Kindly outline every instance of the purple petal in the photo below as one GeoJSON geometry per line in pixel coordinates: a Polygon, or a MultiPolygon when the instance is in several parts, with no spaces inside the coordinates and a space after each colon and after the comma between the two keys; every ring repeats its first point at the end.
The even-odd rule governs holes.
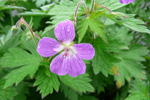
{"type": "Polygon", "coordinates": [[[52,61],[50,65],[50,70],[54,73],[60,75],[64,75],[68,73],[70,69],[70,62],[69,58],[64,58],[60,53],[59,55],[55,57],[52,61]]]}
{"type": "Polygon", "coordinates": [[[75,77],[79,75],[84,74],[86,70],[86,66],[84,62],[83,63],[82,59],[76,56],[73,56],[70,61],[70,70],[68,74],[73,77],[75,77]]]}
{"type": "Polygon", "coordinates": [[[58,24],[57,25],[55,28],[55,35],[57,39],[61,42],[68,41],[73,41],[75,36],[75,31],[73,22],[69,20],[68,20],[61,22],[58,24]]]}
{"type": "Polygon", "coordinates": [[[83,59],[88,60],[93,58],[95,54],[95,51],[92,45],[91,44],[83,43],[81,44],[74,44],[73,47],[75,47],[78,57],[82,58],[83,59]]]}
{"type": "Polygon", "coordinates": [[[49,57],[54,55],[58,53],[60,51],[58,50],[54,50],[57,49],[61,44],[54,39],[46,37],[45,37],[43,38],[39,41],[39,43],[37,48],[37,52],[42,56],[45,57],[49,57]]]}
{"type": "Polygon", "coordinates": [[[120,3],[128,4],[136,0],[120,0],[120,3]]]}
{"type": "Polygon", "coordinates": [[[50,70],[54,73],[60,75],[66,75],[67,73],[71,76],[76,77],[77,75],[84,74],[86,70],[86,67],[84,63],[81,58],[78,57],[74,55],[75,56],[69,57],[65,57],[61,54],[64,54],[62,53],[60,54],[53,59],[50,65],[50,70]]]}
{"type": "Polygon", "coordinates": [[[122,2],[124,1],[120,0],[120,3],[124,3],[122,2]]]}

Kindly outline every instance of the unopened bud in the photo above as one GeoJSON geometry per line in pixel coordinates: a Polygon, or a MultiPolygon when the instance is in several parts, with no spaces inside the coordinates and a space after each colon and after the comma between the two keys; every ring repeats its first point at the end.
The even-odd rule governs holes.
{"type": "Polygon", "coordinates": [[[117,16],[120,17],[124,17],[128,18],[129,17],[124,14],[119,12],[111,12],[112,14],[117,16]]]}
{"type": "Polygon", "coordinates": [[[118,81],[117,79],[116,85],[118,89],[122,87],[122,83],[120,79],[118,81]]]}
{"type": "Polygon", "coordinates": [[[14,26],[13,26],[11,30],[12,32],[12,34],[16,34],[18,31],[18,27],[14,26]]]}
{"type": "Polygon", "coordinates": [[[20,27],[22,30],[26,30],[26,26],[22,23],[20,23],[20,27]]]}
{"type": "Polygon", "coordinates": [[[117,66],[113,65],[113,68],[110,70],[113,75],[115,75],[119,76],[119,68],[117,66]]]}

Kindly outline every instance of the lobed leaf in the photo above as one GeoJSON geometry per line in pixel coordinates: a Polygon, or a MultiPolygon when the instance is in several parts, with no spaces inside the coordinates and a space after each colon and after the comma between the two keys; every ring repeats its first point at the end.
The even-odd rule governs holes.
{"type": "Polygon", "coordinates": [[[49,70],[48,69],[40,68],[36,76],[36,80],[34,84],[34,86],[38,86],[37,90],[40,90],[40,92],[42,96],[42,98],[43,98],[49,94],[49,93],[53,93],[53,89],[55,89],[58,93],[60,83],[59,82],[59,81],[56,75],[50,72],[49,71],[49,76],[45,74],[45,70],[49,70]]]}
{"type": "Polygon", "coordinates": [[[89,26],[90,28],[93,32],[93,36],[94,35],[100,36],[107,44],[107,40],[105,31],[104,27],[105,27],[103,23],[99,20],[98,19],[100,15],[97,15],[95,17],[95,13],[98,14],[96,13],[98,12],[93,12],[90,16],[85,19],[80,21],[77,27],[79,36],[78,42],[82,42],[81,41],[85,34],[89,26]]]}
{"type": "Polygon", "coordinates": [[[13,99],[17,94],[17,92],[14,87],[9,87],[5,89],[3,89],[3,88],[5,84],[5,82],[2,78],[0,81],[0,100],[13,100],[13,99]]]}
{"type": "Polygon", "coordinates": [[[76,91],[81,92],[85,92],[83,93],[88,92],[93,92],[94,90],[94,89],[90,83],[89,82],[91,81],[88,76],[87,74],[82,74],[84,75],[80,75],[76,77],[72,77],[68,75],[63,76],[59,76],[60,80],[67,86],[71,87],[72,88],[76,91]]]}
{"type": "Polygon", "coordinates": [[[26,95],[29,94],[29,90],[27,86],[27,83],[23,82],[19,84],[16,88],[16,89],[18,93],[14,98],[14,100],[26,100],[27,99],[26,95]]]}
{"type": "Polygon", "coordinates": [[[144,61],[143,55],[144,56],[148,54],[148,50],[144,47],[138,45],[134,45],[128,50],[122,51],[119,56],[121,60],[121,62],[115,64],[119,69],[119,76],[115,76],[115,80],[118,80],[116,81],[120,83],[117,84],[124,85],[125,81],[125,79],[129,81],[131,81],[129,80],[133,77],[139,79],[139,78],[142,79],[146,79],[144,68],[146,67],[142,65],[139,61],[144,61]]]}
{"type": "Polygon", "coordinates": [[[6,67],[13,68],[17,68],[13,70],[7,75],[6,74],[5,80],[6,78],[6,82],[4,88],[8,88],[7,87],[12,85],[14,82],[16,85],[21,81],[28,75],[32,78],[35,73],[38,69],[39,64],[42,59],[40,55],[36,52],[36,48],[34,43],[32,42],[25,42],[24,47],[25,45],[26,50],[25,50],[18,48],[11,48],[8,53],[4,54],[4,55],[1,59],[0,63],[2,66],[2,68],[6,67]],[[26,51],[29,50],[30,52],[26,51]]]}
{"type": "Polygon", "coordinates": [[[149,82],[145,82],[140,80],[136,80],[134,83],[134,85],[133,85],[131,90],[128,92],[130,93],[129,96],[124,100],[135,100],[133,99],[140,100],[150,100],[149,91],[150,91],[150,87],[149,84],[150,86],[149,82]]]}
{"type": "Polygon", "coordinates": [[[72,89],[68,87],[67,87],[63,84],[61,84],[61,88],[64,93],[66,97],[68,97],[69,100],[78,100],[78,94],[72,89]]]}
{"type": "MultiPolygon", "coordinates": [[[[73,17],[77,4],[80,0],[76,0],[72,1],[68,0],[61,0],[59,4],[60,5],[56,5],[47,13],[50,15],[52,15],[52,19],[54,20],[46,22],[52,24],[49,28],[49,29],[44,31],[44,33],[45,33],[55,27],[58,23],[67,19],[71,19],[73,17]]],[[[81,11],[81,9],[79,9],[78,12],[79,14],[81,11]]]]}
{"type": "Polygon", "coordinates": [[[97,45],[99,44],[95,42],[93,45],[95,49],[95,55],[92,61],[92,65],[94,73],[97,74],[100,72],[102,72],[105,76],[109,76],[107,75],[110,74],[110,71],[113,67],[113,63],[117,62],[120,60],[118,59],[112,55],[108,53],[101,49],[99,45],[97,45]]]}
{"type": "Polygon", "coordinates": [[[128,18],[122,21],[124,22],[122,24],[127,27],[135,31],[145,33],[149,33],[150,35],[150,30],[146,28],[148,27],[144,26],[144,22],[141,20],[140,20],[133,18],[128,18]]]}

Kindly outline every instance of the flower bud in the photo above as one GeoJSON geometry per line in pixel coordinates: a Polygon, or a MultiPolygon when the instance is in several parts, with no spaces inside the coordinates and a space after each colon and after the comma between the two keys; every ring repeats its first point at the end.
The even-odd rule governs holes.
{"type": "Polygon", "coordinates": [[[11,30],[12,32],[12,34],[16,34],[18,31],[18,27],[14,26],[13,26],[11,30]]]}
{"type": "Polygon", "coordinates": [[[117,75],[118,77],[119,73],[119,68],[117,66],[113,65],[113,68],[110,70],[113,75],[117,75]]]}
{"type": "Polygon", "coordinates": [[[122,87],[122,83],[120,79],[118,80],[117,80],[116,84],[118,89],[122,87]]]}
{"type": "Polygon", "coordinates": [[[26,30],[26,26],[22,23],[20,23],[20,27],[22,30],[26,30]]]}
{"type": "Polygon", "coordinates": [[[128,18],[129,17],[124,14],[120,12],[111,12],[111,14],[112,14],[119,17],[124,17],[128,18]]]}

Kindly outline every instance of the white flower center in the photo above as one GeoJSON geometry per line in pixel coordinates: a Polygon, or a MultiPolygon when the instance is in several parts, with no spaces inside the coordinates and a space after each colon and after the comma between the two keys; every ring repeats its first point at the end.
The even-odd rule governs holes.
{"type": "Polygon", "coordinates": [[[61,54],[64,58],[70,58],[71,56],[75,56],[76,52],[75,48],[73,46],[74,43],[72,42],[65,42],[61,43],[61,45],[57,45],[55,49],[54,47],[54,51],[60,52],[61,51],[62,51],[61,54]]]}

